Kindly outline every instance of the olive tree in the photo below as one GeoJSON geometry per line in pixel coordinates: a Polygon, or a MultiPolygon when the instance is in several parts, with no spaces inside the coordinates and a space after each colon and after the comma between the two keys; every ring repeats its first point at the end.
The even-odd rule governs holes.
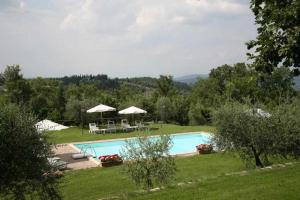
{"type": "Polygon", "coordinates": [[[160,136],[159,138],[147,137],[139,137],[134,140],[127,140],[121,154],[122,157],[125,161],[124,166],[124,170],[135,183],[140,186],[148,190],[154,187],[155,184],[167,184],[174,175],[176,171],[176,167],[175,165],[174,158],[170,156],[169,152],[172,142],[170,136],[160,136]]]}
{"type": "Polygon", "coordinates": [[[50,145],[43,134],[38,133],[35,127],[36,120],[33,116],[13,105],[0,105],[0,172],[0,199],[5,198],[22,200],[28,197],[34,198],[38,196],[42,199],[61,199],[57,189],[57,185],[58,183],[56,178],[51,176],[44,176],[43,173],[50,172],[53,170],[47,160],[51,153],[50,145]]]}
{"type": "Polygon", "coordinates": [[[300,117],[299,110],[300,106],[295,104],[290,104],[282,105],[275,109],[269,114],[259,112],[255,106],[249,106],[237,103],[230,103],[223,106],[214,113],[214,123],[217,130],[214,137],[216,143],[220,149],[226,149],[238,151],[243,158],[249,160],[254,159],[257,167],[263,167],[269,163],[269,156],[280,156],[287,157],[291,155],[295,157],[299,156],[300,132],[300,117]]]}

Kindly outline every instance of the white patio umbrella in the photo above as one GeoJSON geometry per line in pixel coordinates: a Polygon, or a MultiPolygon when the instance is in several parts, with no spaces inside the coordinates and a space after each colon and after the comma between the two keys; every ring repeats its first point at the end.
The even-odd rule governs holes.
{"type": "Polygon", "coordinates": [[[144,114],[148,112],[144,110],[136,107],[135,106],[131,106],[131,107],[125,109],[118,112],[120,114],[144,114]]]}
{"type": "Polygon", "coordinates": [[[101,123],[102,121],[102,114],[103,112],[116,111],[116,108],[111,107],[103,104],[100,104],[96,106],[88,110],[87,109],[87,113],[101,113],[101,123]]]}
{"type": "Polygon", "coordinates": [[[133,119],[133,115],[136,114],[145,114],[148,112],[144,110],[136,107],[134,106],[130,106],[132,107],[129,107],[125,109],[118,112],[120,114],[131,114],[132,116],[133,119]]]}
{"type": "Polygon", "coordinates": [[[69,128],[69,127],[56,123],[50,120],[44,119],[46,120],[43,120],[35,124],[35,126],[39,132],[48,131],[61,130],[69,128]]]}

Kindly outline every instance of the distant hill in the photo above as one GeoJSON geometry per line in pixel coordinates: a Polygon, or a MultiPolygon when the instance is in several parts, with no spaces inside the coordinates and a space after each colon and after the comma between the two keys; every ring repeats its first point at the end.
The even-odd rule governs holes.
{"type": "Polygon", "coordinates": [[[205,79],[208,78],[209,75],[207,74],[190,74],[192,75],[188,75],[179,77],[175,77],[174,79],[175,81],[185,83],[189,85],[192,85],[197,82],[198,79],[201,78],[205,79]]]}
{"type": "MultiPolygon", "coordinates": [[[[57,78],[49,78],[60,81],[65,85],[73,84],[78,85],[82,83],[92,83],[96,85],[98,89],[108,90],[112,90],[119,89],[122,84],[125,84],[133,89],[137,90],[142,92],[155,89],[157,86],[156,87],[157,78],[147,77],[125,78],[110,78],[106,75],[101,74],[97,75],[78,75],[68,76],[57,78]]],[[[174,84],[177,89],[185,91],[190,90],[190,86],[188,84],[174,80],[174,84]]]]}
{"type": "MultiPolygon", "coordinates": [[[[204,79],[208,78],[209,75],[207,74],[193,74],[189,75],[177,77],[174,78],[175,81],[183,83],[190,85],[193,85],[199,78],[203,78],[204,79]]],[[[294,84],[295,84],[294,86],[296,90],[300,91],[300,76],[294,78],[294,84]]]]}

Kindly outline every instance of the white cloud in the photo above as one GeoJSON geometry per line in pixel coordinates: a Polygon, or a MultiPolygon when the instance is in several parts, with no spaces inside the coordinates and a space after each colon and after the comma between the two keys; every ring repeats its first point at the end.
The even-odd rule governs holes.
{"type": "Polygon", "coordinates": [[[26,75],[30,76],[43,75],[54,76],[79,73],[106,73],[113,76],[157,75],[165,72],[174,74],[207,73],[211,67],[221,64],[237,62],[245,59],[245,48],[244,43],[255,36],[255,27],[253,23],[253,17],[248,8],[249,5],[237,0],[101,0],[54,0],[49,4],[41,3],[37,5],[33,2],[12,0],[16,2],[0,6],[0,21],[2,28],[0,35],[0,72],[6,64],[18,63],[22,66],[26,75]],[[27,12],[19,12],[20,9],[27,12]]]}

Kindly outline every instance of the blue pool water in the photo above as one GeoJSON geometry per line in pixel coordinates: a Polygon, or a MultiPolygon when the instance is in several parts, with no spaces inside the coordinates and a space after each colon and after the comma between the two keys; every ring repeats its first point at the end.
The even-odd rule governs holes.
{"type": "MultiPolygon", "coordinates": [[[[199,132],[200,133],[182,134],[171,135],[172,142],[173,142],[170,152],[171,155],[182,154],[197,152],[195,147],[199,144],[206,144],[210,143],[210,136],[207,134],[199,132]]],[[[91,143],[86,143],[74,144],[76,147],[92,155],[97,158],[102,155],[104,155],[119,154],[121,150],[125,143],[125,139],[119,139],[121,140],[106,141],[91,143]]],[[[134,140],[134,138],[130,138],[126,140],[134,140]]],[[[158,137],[154,137],[152,138],[156,138],[158,137]]]]}

